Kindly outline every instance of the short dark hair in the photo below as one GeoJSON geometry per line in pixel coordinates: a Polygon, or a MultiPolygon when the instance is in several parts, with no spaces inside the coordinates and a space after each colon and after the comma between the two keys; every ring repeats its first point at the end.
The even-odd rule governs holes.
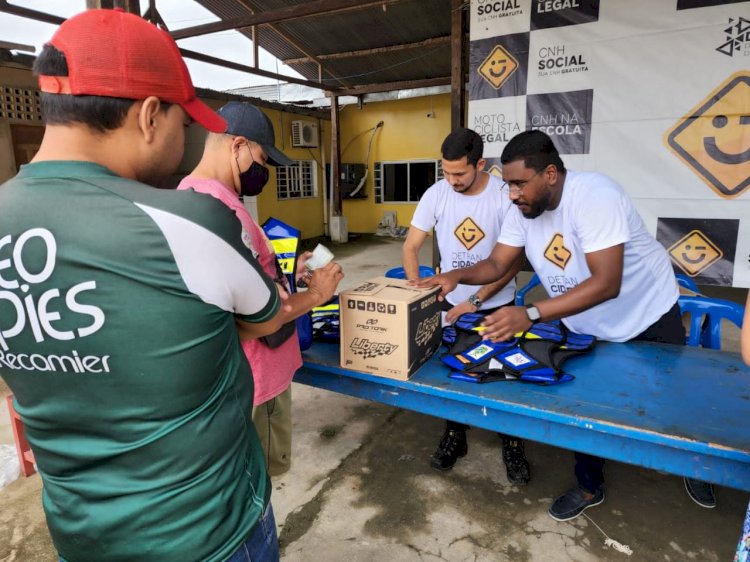
{"type": "Polygon", "coordinates": [[[453,161],[458,160],[465,156],[469,164],[476,166],[483,154],[483,142],[481,136],[474,131],[466,128],[459,128],[448,135],[443,142],[441,148],[442,157],[446,160],[453,161]]]}
{"type": "MultiPolygon", "coordinates": [[[[41,110],[46,124],[65,125],[75,123],[80,123],[102,133],[119,128],[123,123],[128,111],[136,100],[102,96],[53,94],[41,92],[41,110]]],[[[33,70],[35,76],[68,76],[69,72],[67,62],[63,53],[50,44],[45,44],[40,54],[34,63],[33,70]]]]}
{"type": "Polygon", "coordinates": [[[559,172],[565,172],[565,167],[551,138],[543,132],[538,130],[523,131],[512,138],[505,147],[501,155],[501,164],[506,164],[518,160],[523,160],[526,167],[539,172],[551,164],[555,165],[559,172]]]}

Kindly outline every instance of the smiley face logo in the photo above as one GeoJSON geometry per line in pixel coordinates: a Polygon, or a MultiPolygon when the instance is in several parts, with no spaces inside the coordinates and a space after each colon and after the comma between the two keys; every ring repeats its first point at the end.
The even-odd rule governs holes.
{"type": "Polygon", "coordinates": [[[504,82],[506,82],[518,67],[518,63],[514,57],[500,45],[496,45],[494,48],[477,69],[478,73],[496,90],[500,88],[504,82]]]}
{"type": "Polygon", "coordinates": [[[466,249],[467,251],[470,250],[483,239],[485,238],[485,234],[477,224],[469,217],[467,217],[461,222],[455,230],[454,233],[457,238],[466,249]]]}
{"type": "Polygon", "coordinates": [[[495,176],[499,178],[502,178],[502,169],[497,164],[491,166],[487,172],[490,174],[495,176]]]}
{"type": "Polygon", "coordinates": [[[750,72],[742,71],[733,75],[705,98],[700,104],[680,120],[666,136],[665,141],[668,147],[712,189],[721,197],[734,199],[750,187],[750,72]]]}
{"type": "Polygon", "coordinates": [[[693,230],[670,247],[668,252],[673,261],[686,273],[693,278],[707,269],[717,261],[723,257],[723,253],[705,234],[698,230],[693,230]]]}
{"type": "Polygon", "coordinates": [[[550,262],[564,270],[572,255],[572,254],[564,245],[563,235],[556,233],[546,248],[543,256],[550,262]]]}
{"type": "MultiPolygon", "coordinates": [[[[727,152],[720,147],[715,136],[706,136],[704,139],[704,148],[709,156],[719,163],[730,164],[745,164],[750,163],[750,143],[748,143],[748,148],[738,153],[734,152],[727,152]]],[[[729,117],[725,115],[718,115],[712,118],[712,124],[717,131],[726,127],[729,123],[729,117]]],[[[738,116],[740,126],[750,125],[750,114],[748,115],[740,115],[738,116]]],[[[730,139],[728,145],[732,144],[730,139]]],[[[750,128],[747,133],[750,134],[750,128]]]]}

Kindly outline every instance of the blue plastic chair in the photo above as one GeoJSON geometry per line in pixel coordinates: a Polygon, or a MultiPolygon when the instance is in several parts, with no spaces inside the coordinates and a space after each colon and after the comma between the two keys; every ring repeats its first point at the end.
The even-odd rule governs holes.
{"type": "MultiPolygon", "coordinates": [[[[698,296],[681,295],[678,299],[681,314],[690,313],[690,325],[686,340],[686,346],[700,346],[712,349],[721,349],[721,319],[727,319],[741,328],[744,315],[744,306],[728,300],[698,296]]],[[[527,284],[517,290],[515,304],[522,307],[525,303],[526,293],[541,283],[538,275],[534,274],[527,284]]],[[[698,292],[698,288],[693,280],[684,274],[676,274],[679,285],[694,292],[698,292]]]]}
{"type": "Polygon", "coordinates": [[[742,305],[727,300],[700,296],[692,296],[682,295],[677,299],[682,315],[690,313],[690,325],[686,340],[686,346],[700,346],[712,349],[721,349],[721,319],[727,319],[741,328],[743,323],[744,309],[742,305]]]}
{"type": "Polygon", "coordinates": [[[674,274],[680,286],[689,290],[696,293],[700,292],[698,288],[693,279],[684,274],[674,274]]]}
{"type": "Polygon", "coordinates": [[[538,276],[535,272],[533,275],[527,283],[527,284],[517,290],[515,298],[515,304],[518,306],[523,306],[525,303],[525,298],[527,293],[532,289],[537,286],[541,283],[538,276]]]}
{"type": "MultiPolygon", "coordinates": [[[[397,267],[388,270],[385,274],[385,277],[390,278],[401,279],[405,279],[406,277],[405,271],[403,267],[397,267]]],[[[419,268],[419,277],[430,277],[435,275],[434,269],[428,266],[420,265],[419,268]]]]}
{"type": "MultiPolygon", "coordinates": [[[[541,283],[537,274],[533,274],[527,284],[517,290],[515,300],[515,304],[518,306],[524,306],[526,294],[532,289],[541,283]]],[[[683,274],[675,274],[679,285],[693,292],[698,293],[699,291],[697,286],[691,278],[683,274]]]]}

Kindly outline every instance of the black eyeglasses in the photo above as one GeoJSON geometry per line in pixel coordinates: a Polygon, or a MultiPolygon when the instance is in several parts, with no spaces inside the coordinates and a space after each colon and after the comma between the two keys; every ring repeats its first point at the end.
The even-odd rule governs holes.
{"type": "Polygon", "coordinates": [[[543,173],[546,170],[540,170],[529,178],[525,180],[512,181],[503,183],[502,189],[508,188],[510,195],[521,195],[524,189],[529,182],[535,177],[543,173]]]}

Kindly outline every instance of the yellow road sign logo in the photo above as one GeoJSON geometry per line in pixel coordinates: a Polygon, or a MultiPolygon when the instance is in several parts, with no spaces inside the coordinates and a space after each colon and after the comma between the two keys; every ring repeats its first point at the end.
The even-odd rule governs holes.
{"type": "Polygon", "coordinates": [[[454,233],[458,239],[467,250],[471,250],[477,244],[485,237],[485,233],[481,229],[471,218],[467,217],[461,222],[455,230],[454,233]]]}
{"type": "Polygon", "coordinates": [[[741,71],[733,75],[710,94],[676,124],[667,134],[665,139],[667,146],[711,188],[722,198],[735,198],[750,187],[750,71],[741,71]]]}
{"type": "Polygon", "coordinates": [[[500,45],[496,45],[487,57],[477,69],[479,74],[492,85],[493,88],[499,89],[506,80],[515,72],[518,67],[518,63],[514,57],[500,45]]]}
{"type": "Polygon", "coordinates": [[[488,173],[495,176],[499,178],[502,178],[502,169],[497,165],[492,165],[488,171],[488,173]]]}
{"type": "Polygon", "coordinates": [[[572,254],[564,245],[563,237],[560,233],[555,234],[545,250],[544,257],[552,263],[564,270],[568,262],[572,256],[572,254]]]}
{"type": "Polygon", "coordinates": [[[717,261],[723,257],[723,252],[704,234],[698,230],[693,230],[673,245],[668,251],[670,256],[677,265],[691,277],[696,276],[705,270],[717,261]]]}

